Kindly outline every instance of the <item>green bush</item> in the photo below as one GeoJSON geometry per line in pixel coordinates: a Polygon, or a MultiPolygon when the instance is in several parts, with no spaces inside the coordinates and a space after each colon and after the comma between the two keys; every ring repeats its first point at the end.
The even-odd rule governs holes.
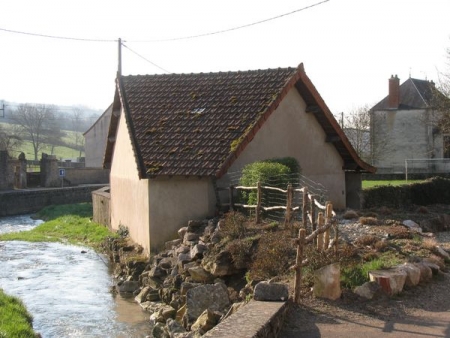
{"type": "MultiPolygon", "coordinates": [[[[244,167],[240,181],[240,184],[244,186],[256,186],[258,181],[263,185],[269,185],[283,189],[286,189],[288,184],[294,184],[298,183],[298,179],[300,168],[295,158],[286,157],[288,158],[272,159],[251,163],[244,167]]],[[[246,191],[242,192],[243,201],[248,204],[257,204],[257,191],[254,190],[250,192],[246,191]]]]}

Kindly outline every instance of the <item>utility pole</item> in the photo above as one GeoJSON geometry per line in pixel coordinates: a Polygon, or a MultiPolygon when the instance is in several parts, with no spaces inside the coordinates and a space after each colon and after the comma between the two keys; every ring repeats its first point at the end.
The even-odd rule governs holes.
{"type": "Polygon", "coordinates": [[[118,41],[118,72],[117,70],[118,76],[121,76],[122,74],[122,61],[121,48],[122,44],[121,42],[121,38],[119,38],[118,41]]]}

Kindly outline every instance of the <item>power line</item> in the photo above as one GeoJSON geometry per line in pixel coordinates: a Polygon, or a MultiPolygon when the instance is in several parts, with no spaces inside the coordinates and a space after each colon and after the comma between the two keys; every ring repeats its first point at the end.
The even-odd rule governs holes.
{"type": "Polygon", "coordinates": [[[133,50],[126,45],[122,43],[122,46],[126,48],[139,57],[156,67],[165,72],[171,74],[171,72],[159,66],[153,62],[149,60],[143,56],[133,50]]]}
{"type": "Polygon", "coordinates": [[[19,34],[32,36],[39,37],[49,38],[53,39],[70,40],[76,41],[93,42],[117,42],[117,40],[107,39],[103,39],[83,38],[68,37],[62,36],[50,35],[35,33],[21,31],[13,30],[2,28],[0,28],[0,31],[4,31],[6,32],[19,34]]]}
{"type": "Polygon", "coordinates": [[[225,33],[253,26],[271,21],[303,11],[323,4],[331,0],[325,0],[302,8],[286,13],[266,19],[243,25],[227,29],[206,33],[195,35],[180,37],[164,39],[146,40],[126,40],[129,42],[137,42],[141,43],[152,42],[167,42],[174,41],[185,40],[203,37],[225,33]]]}
{"type": "MultiPolygon", "coordinates": [[[[127,42],[165,42],[183,40],[191,39],[209,36],[233,31],[253,26],[271,21],[285,17],[323,4],[331,0],[324,0],[308,6],[269,18],[235,27],[230,28],[217,31],[188,36],[171,38],[165,39],[143,40],[127,40],[127,42]]],[[[25,35],[47,38],[65,40],[79,41],[90,42],[118,42],[118,39],[108,39],[86,38],[80,38],[63,36],[51,35],[13,30],[0,27],[0,31],[25,35]]],[[[155,65],[156,67],[160,68],[159,66],[155,65]]]]}

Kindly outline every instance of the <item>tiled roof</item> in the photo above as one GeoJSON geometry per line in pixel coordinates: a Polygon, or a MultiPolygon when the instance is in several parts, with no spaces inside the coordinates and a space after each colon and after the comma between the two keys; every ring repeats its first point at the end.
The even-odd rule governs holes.
{"type": "MultiPolygon", "coordinates": [[[[425,109],[431,107],[433,98],[433,94],[438,93],[441,95],[436,89],[434,83],[424,80],[410,78],[400,85],[399,90],[399,106],[394,109],[425,109]]],[[[371,110],[380,110],[389,109],[388,96],[387,96],[374,106],[371,110]]]]}
{"type": "MultiPolygon", "coordinates": [[[[299,78],[305,75],[302,64],[297,68],[284,68],[252,71],[188,74],[122,76],[118,79],[118,86],[131,132],[141,177],[182,175],[180,176],[221,176],[243,149],[268,117],[276,108],[289,89],[295,85],[300,92],[299,78]]],[[[355,163],[353,159],[354,155],[349,153],[344,146],[348,158],[355,163]]],[[[328,127],[335,132],[335,126],[328,127]]]]}

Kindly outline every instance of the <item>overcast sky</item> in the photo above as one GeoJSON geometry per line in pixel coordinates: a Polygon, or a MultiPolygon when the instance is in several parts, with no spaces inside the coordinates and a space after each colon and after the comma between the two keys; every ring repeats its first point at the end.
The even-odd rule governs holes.
{"type": "Polygon", "coordinates": [[[191,73],[293,67],[303,62],[308,75],[333,113],[347,112],[364,104],[373,105],[387,95],[388,79],[392,74],[398,74],[402,83],[409,77],[438,81],[438,71],[449,70],[445,53],[450,46],[450,0],[329,0],[301,11],[296,11],[318,3],[322,0],[236,0],[218,1],[208,0],[138,1],[106,0],[48,1],[1,0],[0,5],[0,100],[70,105],[79,104],[103,110],[113,101],[118,55],[117,38],[122,39],[127,47],[122,50],[123,74],[191,73]],[[180,38],[217,32],[257,22],[291,12],[283,17],[244,28],[197,38],[174,40],[180,38]],[[4,30],[55,36],[108,41],[95,42],[47,38],[9,32],[4,30]]]}

